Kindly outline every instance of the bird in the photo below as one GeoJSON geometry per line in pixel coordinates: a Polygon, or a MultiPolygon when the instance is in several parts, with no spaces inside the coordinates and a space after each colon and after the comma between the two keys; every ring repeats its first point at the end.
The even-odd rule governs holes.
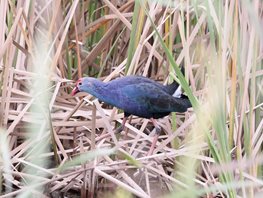
{"type": "Polygon", "coordinates": [[[78,79],[75,86],[70,95],[74,96],[79,92],[86,92],[96,97],[101,101],[118,108],[124,110],[124,117],[120,128],[117,129],[118,132],[122,131],[129,116],[133,115],[151,120],[156,130],[153,139],[148,155],[152,154],[156,145],[159,136],[161,132],[161,129],[156,120],[157,119],[167,116],[172,112],[184,112],[192,106],[190,100],[186,95],[182,94],[181,87],[176,81],[168,85],[164,85],[147,77],[136,75],[130,75],[117,78],[108,82],[104,82],[96,78],[90,77],[85,77],[78,79]]]}

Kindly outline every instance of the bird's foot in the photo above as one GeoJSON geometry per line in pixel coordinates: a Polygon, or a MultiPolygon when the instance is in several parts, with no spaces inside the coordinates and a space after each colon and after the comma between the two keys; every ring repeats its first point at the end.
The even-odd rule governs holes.
{"type": "Polygon", "coordinates": [[[155,130],[155,135],[154,135],[152,143],[150,148],[147,154],[147,156],[148,156],[152,155],[156,145],[158,138],[161,133],[161,128],[158,126],[155,127],[156,132],[155,130]]]}
{"type": "Polygon", "coordinates": [[[149,150],[147,154],[147,156],[148,156],[152,155],[155,148],[158,137],[158,135],[155,135],[153,139],[153,141],[149,150]]]}
{"type": "Polygon", "coordinates": [[[158,131],[158,133],[156,129],[156,132],[156,133],[154,137],[153,136],[153,140],[150,148],[147,154],[147,156],[148,156],[152,155],[156,145],[159,135],[161,131],[158,131]]]}

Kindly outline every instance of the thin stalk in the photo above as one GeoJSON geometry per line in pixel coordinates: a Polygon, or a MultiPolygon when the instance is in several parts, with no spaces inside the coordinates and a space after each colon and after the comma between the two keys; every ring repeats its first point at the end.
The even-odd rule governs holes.
{"type": "Polygon", "coordinates": [[[135,4],[133,14],[132,23],[132,27],[130,36],[130,40],[128,48],[127,61],[127,63],[125,69],[125,73],[126,75],[128,71],[131,65],[130,65],[135,51],[136,45],[137,47],[136,40],[138,40],[138,36],[140,35],[139,29],[136,28],[140,27],[137,25],[139,24],[138,22],[140,10],[140,5],[141,5],[140,1],[136,0],[135,0],[135,4]]]}
{"type": "Polygon", "coordinates": [[[236,93],[237,75],[236,67],[237,65],[237,52],[238,40],[237,42],[238,36],[238,0],[236,0],[235,4],[234,23],[234,32],[233,39],[234,37],[233,50],[233,59],[231,67],[231,89],[230,108],[230,116],[229,120],[230,122],[229,136],[229,140],[228,145],[229,143],[229,148],[232,148],[233,144],[233,135],[235,119],[234,117],[235,113],[236,99],[236,93]]]}

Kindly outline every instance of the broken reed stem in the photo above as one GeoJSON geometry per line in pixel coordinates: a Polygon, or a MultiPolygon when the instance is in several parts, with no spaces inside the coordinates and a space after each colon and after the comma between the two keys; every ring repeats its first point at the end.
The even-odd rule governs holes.
{"type": "MultiPolygon", "coordinates": [[[[94,150],[96,145],[95,143],[96,143],[95,139],[96,131],[96,107],[94,103],[92,106],[92,122],[91,139],[91,150],[94,150]]],[[[95,189],[95,174],[94,169],[92,169],[90,170],[89,187],[90,187],[89,190],[89,197],[94,197],[95,189]]],[[[96,159],[92,162],[90,162],[94,165],[92,166],[95,167],[96,159]]]]}

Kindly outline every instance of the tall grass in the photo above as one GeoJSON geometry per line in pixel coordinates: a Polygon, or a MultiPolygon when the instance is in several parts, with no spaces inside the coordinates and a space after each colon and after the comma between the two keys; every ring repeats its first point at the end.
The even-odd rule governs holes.
{"type": "Polygon", "coordinates": [[[135,195],[141,197],[260,197],[262,193],[262,166],[263,96],[262,92],[263,56],[262,2],[258,0],[224,1],[200,0],[172,1],[80,1],[5,1],[0,1],[0,15],[2,19],[0,26],[0,71],[1,78],[0,133],[1,140],[0,161],[0,197],[18,196],[23,197],[70,195],[74,194],[83,197],[105,196],[122,197],[135,195]],[[191,101],[193,108],[184,114],[174,114],[158,120],[164,131],[159,139],[153,155],[146,157],[146,151],[153,138],[144,133],[152,130],[147,119],[132,117],[126,125],[127,136],[113,134],[115,125],[122,122],[123,114],[114,108],[100,104],[89,95],[83,94],[74,98],[69,95],[76,79],[83,76],[92,76],[108,81],[119,76],[132,74],[144,75],[165,84],[174,80],[178,81],[191,101]],[[183,64],[185,69],[185,75],[180,71],[183,64]]]}

